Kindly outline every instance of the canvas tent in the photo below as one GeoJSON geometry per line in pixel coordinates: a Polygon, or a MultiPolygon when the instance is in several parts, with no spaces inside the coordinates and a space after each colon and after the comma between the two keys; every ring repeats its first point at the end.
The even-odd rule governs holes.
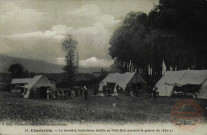
{"type": "Polygon", "coordinates": [[[203,94],[207,92],[207,90],[205,86],[207,78],[207,70],[183,70],[181,71],[167,71],[161,79],[157,82],[156,87],[158,88],[159,96],[171,96],[173,92],[174,87],[176,86],[181,87],[187,85],[197,85],[201,86],[201,87],[198,93],[198,98],[204,97],[202,96],[201,95],[201,89],[203,94]]]}
{"type": "Polygon", "coordinates": [[[56,88],[54,84],[50,82],[46,76],[41,75],[37,75],[32,78],[13,79],[11,84],[14,85],[18,84],[18,87],[20,87],[24,89],[23,95],[24,99],[25,97],[26,99],[31,97],[36,98],[46,98],[45,96],[47,88],[50,88],[51,93],[55,93],[54,92],[56,88]]]}
{"type": "Polygon", "coordinates": [[[207,99],[207,79],[202,85],[200,89],[198,94],[198,98],[205,99],[207,99]]]}
{"type": "Polygon", "coordinates": [[[120,86],[123,90],[124,92],[127,88],[131,87],[132,84],[146,84],[146,82],[142,79],[140,75],[139,75],[135,72],[127,72],[123,74],[117,73],[111,73],[109,74],[100,82],[99,87],[99,93],[102,92],[103,92],[103,86],[107,84],[108,83],[114,83],[115,85],[114,89],[114,93],[117,93],[116,87],[117,85],[120,86]]]}
{"type": "Polygon", "coordinates": [[[161,79],[156,83],[156,87],[158,88],[159,96],[171,96],[173,91],[173,89],[177,80],[178,80],[184,75],[186,71],[167,71],[161,79]]]}

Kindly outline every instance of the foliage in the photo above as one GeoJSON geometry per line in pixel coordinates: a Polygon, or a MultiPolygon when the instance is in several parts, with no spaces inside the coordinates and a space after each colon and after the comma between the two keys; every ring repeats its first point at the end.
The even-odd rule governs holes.
{"type": "Polygon", "coordinates": [[[74,40],[73,40],[71,35],[68,35],[68,39],[65,40],[62,44],[63,48],[67,53],[65,57],[66,64],[63,69],[65,72],[64,71],[65,81],[71,82],[70,83],[73,81],[76,71],[77,68],[74,63],[74,52],[76,47],[78,43],[74,40]]]}
{"type": "Polygon", "coordinates": [[[115,31],[110,41],[111,48],[110,46],[109,51],[109,53],[112,57],[113,58],[117,57],[119,61],[129,62],[131,60],[139,66],[143,68],[145,65],[146,67],[146,58],[147,52],[146,46],[147,48],[147,44],[146,40],[145,40],[149,30],[147,26],[148,24],[148,19],[147,14],[138,12],[132,12],[127,15],[125,20],[124,21],[122,26],[115,31]]]}
{"type": "Polygon", "coordinates": [[[207,28],[206,23],[207,25],[207,2],[204,0],[181,0],[183,1],[177,0],[160,0],[159,5],[157,5],[155,9],[149,13],[149,19],[151,30],[152,31],[156,30],[164,32],[165,34],[161,36],[157,36],[156,38],[152,39],[151,43],[154,43],[153,40],[159,40],[160,44],[155,45],[165,50],[165,52],[159,50],[159,52],[163,53],[161,58],[165,59],[169,66],[176,67],[179,69],[185,69],[189,68],[198,69],[202,69],[207,68],[207,64],[205,59],[207,50],[206,45],[206,38],[207,34],[206,32],[207,28]]]}
{"type": "Polygon", "coordinates": [[[144,70],[145,74],[147,74],[147,67],[149,64],[152,68],[153,74],[161,74],[162,67],[161,66],[164,59],[168,70],[170,66],[179,70],[188,69],[186,68],[197,69],[203,69],[207,68],[207,63],[206,59],[207,55],[206,39],[207,35],[207,1],[203,0],[160,0],[158,5],[148,14],[137,12],[132,12],[127,15],[122,25],[114,32],[110,41],[110,45],[109,52],[112,58],[117,58],[118,61],[123,62],[128,62],[131,60],[138,67],[144,70]]]}
{"type": "Polygon", "coordinates": [[[29,73],[26,69],[24,69],[22,65],[18,63],[10,65],[9,70],[8,68],[8,72],[12,73],[11,74],[11,77],[14,78],[19,78],[28,77],[29,73]]]}

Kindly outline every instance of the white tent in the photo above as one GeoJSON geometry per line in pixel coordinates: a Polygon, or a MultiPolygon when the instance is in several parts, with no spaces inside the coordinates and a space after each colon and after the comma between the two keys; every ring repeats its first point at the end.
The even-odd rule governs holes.
{"type": "Polygon", "coordinates": [[[177,79],[177,83],[176,81],[177,85],[182,85],[180,86],[188,84],[201,85],[204,83],[207,78],[207,70],[186,70],[185,74],[178,80],[177,79]]]}
{"type": "MultiPolygon", "coordinates": [[[[99,85],[99,92],[103,92],[103,86],[108,83],[115,83],[117,87],[118,84],[124,91],[130,84],[137,83],[145,84],[146,82],[142,79],[140,75],[139,75],[135,72],[127,72],[123,74],[117,73],[111,73],[102,80],[99,85]]],[[[116,90],[116,86],[114,89],[114,93],[118,92],[116,90]]]]}
{"type": "Polygon", "coordinates": [[[205,99],[207,99],[207,80],[206,80],[201,87],[198,94],[198,98],[205,99]]]}
{"type": "Polygon", "coordinates": [[[186,72],[186,70],[182,70],[184,71],[167,71],[163,77],[157,82],[156,86],[158,87],[164,85],[164,84],[173,85],[176,83],[177,83],[177,82],[186,72]]]}
{"type": "Polygon", "coordinates": [[[23,87],[25,88],[25,92],[23,93],[23,97],[27,99],[28,98],[30,97],[31,91],[35,91],[34,92],[36,95],[36,90],[41,87],[50,87],[50,90],[53,92],[55,89],[56,88],[54,84],[49,81],[46,76],[41,75],[37,75],[39,76],[36,76],[30,79],[33,81],[31,81],[27,84],[24,86],[23,87]]]}
{"type": "MultiPolygon", "coordinates": [[[[157,82],[156,87],[158,87],[159,96],[171,96],[173,91],[174,86],[178,86],[181,87],[181,86],[190,84],[195,85],[201,85],[201,89],[202,88],[204,89],[203,85],[204,85],[207,78],[207,70],[183,70],[181,71],[167,71],[165,75],[157,82]]],[[[203,90],[201,90],[207,92],[207,89],[203,90]]],[[[200,94],[200,93],[201,92],[197,93],[200,94]]]]}

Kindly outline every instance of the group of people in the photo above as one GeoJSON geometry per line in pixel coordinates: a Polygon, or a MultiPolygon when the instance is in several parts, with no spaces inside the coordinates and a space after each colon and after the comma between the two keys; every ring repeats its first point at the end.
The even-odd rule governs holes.
{"type": "MultiPolygon", "coordinates": [[[[75,86],[71,89],[72,88],[67,88],[59,90],[54,91],[55,93],[55,99],[64,99],[68,98],[71,99],[72,97],[72,92],[74,89],[75,94],[75,97],[78,97],[78,95],[83,96],[83,94],[86,101],[88,97],[88,90],[86,86],[75,86]]],[[[48,87],[46,94],[47,92],[47,98],[49,101],[51,93],[51,92],[49,88],[48,87]]]]}
{"type": "MultiPolygon", "coordinates": [[[[55,93],[55,98],[58,99],[64,99],[68,98],[71,99],[72,97],[72,91],[76,92],[75,93],[75,97],[77,98],[79,96],[84,96],[85,100],[87,100],[88,96],[88,90],[86,86],[75,86],[71,89],[72,88],[67,88],[59,90],[56,90],[55,93]]],[[[112,94],[114,93],[114,89],[116,89],[117,93],[119,93],[123,92],[123,88],[122,88],[118,85],[117,85],[113,88],[114,87],[110,87],[106,85],[104,85],[103,88],[103,93],[108,94],[112,94]]],[[[137,96],[138,98],[140,90],[138,87],[134,87],[136,88],[126,89],[126,96],[137,96]]],[[[157,88],[155,87],[149,87],[150,89],[148,90],[149,94],[149,97],[153,96],[154,101],[155,100],[157,95],[157,88]]],[[[49,101],[50,97],[51,92],[49,88],[47,90],[47,98],[49,101]]],[[[96,95],[98,93],[98,89],[95,89],[93,94],[96,95]]]]}
{"type": "Polygon", "coordinates": [[[157,90],[158,88],[154,86],[152,90],[153,99],[155,100],[157,95],[157,90]]]}
{"type": "Polygon", "coordinates": [[[104,94],[107,93],[109,94],[112,90],[113,91],[112,87],[111,87],[104,85],[103,88],[103,92],[104,94]]]}
{"type": "MultiPolygon", "coordinates": [[[[129,87],[131,88],[127,88],[125,92],[126,96],[136,96],[136,97],[140,96],[141,93],[145,91],[145,89],[146,88],[143,88],[144,90],[142,90],[141,86],[137,85],[133,86],[129,87]]],[[[113,94],[116,89],[117,94],[118,93],[123,93],[123,91],[124,93],[123,88],[118,85],[114,86],[115,87],[111,87],[108,85],[103,85],[103,93],[106,94],[113,94]]],[[[147,89],[148,87],[148,94],[147,96],[149,97],[153,97],[154,101],[155,100],[158,94],[157,90],[158,88],[152,85],[146,87],[147,89]]]]}
{"type": "Polygon", "coordinates": [[[114,87],[106,85],[105,83],[103,86],[103,93],[108,94],[113,94],[114,92],[114,88],[118,94],[119,93],[123,92],[123,88],[118,85],[114,86],[114,87]]]}
{"type": "Polygon", "coordinates": [[[138,97],[139,96],[140,88],[137,87],[139,86],[135,86],[133,89],[131,86],[131,89],[127,89],[126,92],[126,96],[134,96],[138,97]]]}
{"type": "MultiPolygon", "coordinates": [[[[119,92],[119,94],[124,92],[123,88],[118,85],[113,86],[115,87],[109,87],[111,86],[104,85],[103,88],[103,93],[108,94],[113,94],[115,90],[118,94],[119,92]]],[[[137,96],[138,97],[139,96],[139,92],[140,88],[139,89],[137,85],[136,87],[127,88],[125,93],[127,97],[128,96],[137,96]]]]}
{"type": "Polygon", "coordinates": [[[147,90],[150,98],[152,96],[154,100],[156,99],[157,95],[159,95],[158,91],[157,93],[158,88],[152,85],[149,85],[147,88],[147,90]]]}

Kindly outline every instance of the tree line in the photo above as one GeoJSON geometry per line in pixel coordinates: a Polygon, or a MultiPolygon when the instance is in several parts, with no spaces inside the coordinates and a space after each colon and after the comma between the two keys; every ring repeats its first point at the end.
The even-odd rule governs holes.
{"type": "MultiPolygon", "coordinates": [[[[207,63],[206,59],[207,55],[207,44],[206,40],[207,34],[207,0],[160,0],[158,4],[148,14],[141,12],[131,12],[127,14],[123,23],[119,28],[115,30],[110,40],[109,54],[119,62],[128,62],[132,61],[137,67],[143,70],[145,78],[148,76],[148,67],[150,66],[152,69],[152,75],[155,80],[161,76],[162,68],[162,62],[164,61],[168,70],[171,68],[174,70],[194,69],[198,69],[198,70],[207,68],[207,63]]],[[[123,73],[127,70],[124,66],[119,66],[119,68],[123,73]]]]}

